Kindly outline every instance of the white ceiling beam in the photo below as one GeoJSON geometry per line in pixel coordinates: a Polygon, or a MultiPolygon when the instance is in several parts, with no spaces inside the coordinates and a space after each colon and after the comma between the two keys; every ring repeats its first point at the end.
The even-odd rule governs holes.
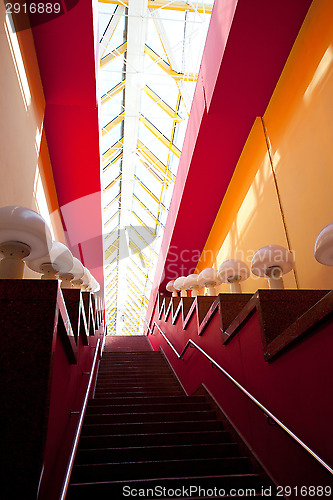
{"type": "Polygon", "coordinates": [[[167,58],[170,65],[172,69],[178,73],[182,70],[178,65],[175,58],[168,38],[167,33],[162,22],[160,18],[159,11],[160,10],[150,9],[150,14],[153,20],[161,42],[167,58]]]}

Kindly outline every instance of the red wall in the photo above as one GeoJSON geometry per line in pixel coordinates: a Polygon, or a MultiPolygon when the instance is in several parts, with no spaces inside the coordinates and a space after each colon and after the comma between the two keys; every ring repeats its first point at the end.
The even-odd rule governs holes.
{"type": "MultiPolygon", "coordinates": [[[[329,464],[333,463],[332,431],[333,407],[331,395],[332,379],[333,317],[319,325],[309,333],[305,334],[284,352],[269,362],[265,362],[264,357],[257,311],[251,315],[227,345],[223,345],[220,331],[219,316],[215,315],[201,337],[198,336],[196,318],[194,314],[185,331],[182,327],[182,319],[180,314],[174,326],[171,322],[171,313],[167,322],[158,319],[158,314],[155,306],[154,319],[180,354],[188,339],[192,339],[251,393],[258,400],[325,461],[329,464]]],[[[320,485],[332,485],[332,477],[319,465],[307,453],[276,425],[270,425],[262,412],[217,369],[212,367],[209,361],[196,349],[188,349],[183,360],[178,360],[155,326],[152,336],[148,337],[154,349],[162,348],[188,394],[192,394],[202,383],[206,386],[238,431],[243,437],[276,484],[285,486],[320,485]]]]}

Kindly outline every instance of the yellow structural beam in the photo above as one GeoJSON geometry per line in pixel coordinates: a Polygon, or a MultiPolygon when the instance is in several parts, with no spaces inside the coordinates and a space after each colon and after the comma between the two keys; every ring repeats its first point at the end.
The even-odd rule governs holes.
{"type": "MultiPolygon", "coordinates": [[[[139,272],[142,274],[143,278],[146,278],[146,274],[139,266],[134,260],[131,260],[131,264],[133,263],[139,272]]],[[[128,269],[136,276],[134,272],[131,268],[130,265],[128,269]]]]}
{"type": "Polygon", "coordinates": [[[154,136],[156,137],[169,149],[179,158],[180,158],[181,154],[181,152],[174,144],[170,143],[170,141],[167,137],[163,135],[161,131],[146,118],[142,115],[140,115],[139,119],[154,136]]]}
{"type": "Polygon", "coordinates": [[[104,228],[106,228],[118,214],[119,217],[119,211],[116,211],[114,215],[108,219],[106,223],[104,224],[104,228]]]}
{"type": "Polygon", "coordinates": [[[121,191],[117,196],[110,201],[104,208],[104,210],[107,210],[108,209],[112,206],[115,201],[119,200],[119,199],[121,195],[121,191]]]}
{"type": "Polygon", "coordinates": [[[142,182],[138,176],[134,175],[134,178],[146,192],[150,195],[153,200],[165,210],[167,210],[165,206],[160,201],[158,197],[152,193],[146,185],[142,182]]]}
{"type": "MultiPolygon", "coordinates": [[[[144,286],[144,282],[139,278],[137,274],[135,274],[134,270],[129,266],[128,268],[130,272],[134,277],[137,282],[143,287],[144,286]]],[[[145,279],[145,274],[144,277],[145,279]]]]}
{"type": "Polygon", "coordinates": [[[175,181],[175,177],[172,173],[168,171],[167,167],[140,141],[139,140],[137,144],[138,146],[138,153],[142,155],[145,160],[152,166],[159,170],[163,175],[163,179],[166,178],[169,182],[173,182],[175,181]]]}
{"type": "Polygon", "coordinates": [[[143,202],[134,194],[133,197],[140,205],[152,219],[154,221],[162,228],[164,229],[164,228],[163,224],[159,221],[143,202]]]}
{"type": "Polygon", "coordinates": [[[106,151],[102,154],[102,159],[104,163],[108,163],[111,161],[122,152],[123,142],[123,138],[121,138],[106,151]]]}
{"type": "Polygon", "coordinates": [[[121,176],[121,174],[119,174],[114,180],[109,183],[111,184],[107,184],[109,185],[103,190],[106,191],[110,189],[120,180],[121,176]]]}
{"type": "Polygon", "coordinates": [[[112,160],[108,162],[106,160],[104,163],[103,169],[103,173],[105,173],[111,165],[113,165],[122,158],[123,154],[123,153],[121,150],[116,157],[115,155],[112,160]]]}
{"type": "MultiPolygon", "coordinates": [[[[173,2],[169,0],[148,0],[148,9],[163,9],[168,10],[181,11],[196,12],[206,14],[211,14],[213,6],[212,4],[203,3],[197,4],[193,3],[189,4],[183,1],[175,1],[173,2]]],[[[99,0],[99,3],[106,3],[111,4],[128,6],[128,0],[99,0]]]]}
{"type": "MultiPolygon", "coordinates": [[[[136,233],[137,237],[144,243],[145,247],[149,247],[150,243],[149,245],[148,243],[143,237],[132,224],[130,226],[132,230],[136,233]]],[[[157,257],[158,255],[150,246],[150,248],[157,257]]]]}
{"type": "MultiPolygon", "coordinates": [[[[110,232],[105,238],[105,242],[110,238],[117,232],[118,232],[119,227],[118,226],[110,232]]],[[[109,267],[112,263],[109,263],[108,266],[109,267]]]]}
{"type": "Polygon", "coordinates": [[[172,69],[172,67],[165,61],[152,49],[149,46],[145,45],[145,53],[164,71],[176,81],[197,81],[198,73],[179,73],[172,69]]]}
{"type": "Polygon", "coordinates": [[[115,251],[119,248],[119,240],[116,240],[113,244],[108,247],[105,252],[105,260],[107,260],[113,253],[115,251]]]}
{"type": "Polygon", "coordinates": [[[182,119],[174,109],[170,106],[157,94],[149,87],[146,85],[143,89],[146,94],[165,112],[177,122],[181,122],[183,120],[182,119]]]}
{"type": "Polygon", "coordinates": [[[127,42],[125,42],[119,46],[111,52],[105,56],[101,58],[100,63],[100,67],[103,68],[109,63],[116,58],[123,54],[127,49],[127,42]]]}
{"type": "Polygon", "coordinates": [[[148,227],[146,223],[134,212],[136,211],[134,211],[132,212],[135,217],[140,223],[147,231],[148,232],[152,235],[154,236],[155,233],[149,228],[151,227],[148,227]]]}
{"type": "Polygon", "coordinates": [[[105,94],[101,97],[101,105],[103,105],[105,104],[125,88],[125,80],[124,80],[118,84],[111,89],[105,94]]]}
{"type": "Polygon", "coordinates": [[[109,132],[116,126],[122,122],[124,120],[125,116],[124,112],[123,112],[117,116],[106,125],[102,128],[102,134],[103,136],[107,134],[109,132]]]}
{"type": "Polygon", "coordinates": [[[132,240],[129,240],[129,246],[133,253],[133,254],[138,255],[143,262],[146,268],[149,268],[150,264],[150,262],[140,249],[138,248],[132,240]]]}
{"type": "Polygon", "coordinates": [[[132,279],[128,277],[127,280],[132,286],[135,292],[140,296],[141,296],[142,291],[135,283],[132,279]]]}

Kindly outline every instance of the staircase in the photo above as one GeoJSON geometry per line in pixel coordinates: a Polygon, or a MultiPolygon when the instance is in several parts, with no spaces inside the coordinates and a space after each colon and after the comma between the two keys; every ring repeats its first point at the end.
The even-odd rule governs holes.
{"type": "MultiPolygon", "coordinates": [[[[191,498],[218,498],[222,496],[218,489],[225,490],[225,498],[244,498],[244,490],[256,489],[256,497],[261,498],[260,494],[263,483],[263,476],[253,472],[249,458],[240,453],[238,444],[232,439],[230,431],[226,430],[217,418],[215,411],[205,395],[186,396],[181,386],[161,353],[152,351],[146,337],[112,337],[107,344],[100,365],[94,399],[90,400],[88,405],[70,485],[67,500],[86,499],[118,499],[130,497],[130,489],[140,498],[171,498],[172,490],[181,489],[184,499],[191,493],[191,498]],[[239,495],[228,496],[231,488],[241,491],[239,495]],[[145,489],[144,493],[140,495],[139,489],[145,489]],[[165,495],[160,495],[165,487],[165,495]],[[211,493],[216,487],[216,494],[211,493]]],[[[178,493],[177,498],[183,498],[178,493]]]]}

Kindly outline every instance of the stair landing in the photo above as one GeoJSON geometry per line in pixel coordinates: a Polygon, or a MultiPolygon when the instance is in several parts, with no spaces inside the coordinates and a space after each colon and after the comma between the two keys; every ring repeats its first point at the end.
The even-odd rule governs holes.
{"type": "Polygon", "coordinates": [[[152,351],[152,347],[147,338],[147,336],[115,336],[106,336],[105,341],[105,345],[104,352],[131,352],[152,351]]]}

